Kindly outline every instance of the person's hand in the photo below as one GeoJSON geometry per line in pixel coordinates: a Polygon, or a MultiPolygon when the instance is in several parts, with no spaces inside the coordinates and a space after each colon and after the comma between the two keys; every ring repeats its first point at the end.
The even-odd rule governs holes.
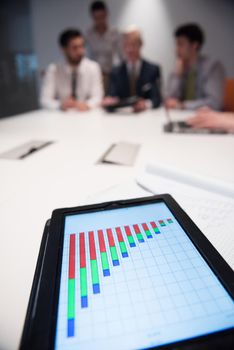
{"type": "Polygon", "coordinates": [[[104,107],[107,107],[115,104],[119,102],[119,98],[117,97],[108,96],[104,97],[104,98],[101,105],[104,107]]]}
{"type": "Polygon", "coordinates": [[[134,112],[137,113],[141,112],[145,110],[146,110],[146,103],[144,99],[141,99],[135,103],[133,107],[134,112]]]}
{"type": "Polygon", "coordinates": [[[175,69],[175,73],[177,76],[181,76],[184,72],[185,70],[185,66],[183,61],[181,60],[183,59],[178,58],[176,61],[175,69]]]}
{"type": "Polygon", "coordinates": [[[89,110],[91,108],[86,104],[88,103],[77,101],[76,100],[75,108],[80,111],[84,112],[89,110]]]}
{"type": "Polygon", "coordinates": [[[183,107],[183,106],[182,102],[175,98],[168,98],[164,101],[166,102],[164,103],[166,108],[171,109],[182,109],[183,107]]]}
{"type": "Polygon", "coordinates": [[[74,98],[70,97],[69,97],[65,99],[64,99],[61,104],[61,109],[65,111],[72,108],[76,108],[76,104],[77,102],[74,98]]]}
{"type": "Polygon", "coordinates": [[[199,110],[198,110],[196,115],[190,118],[186,121],[186,123],[194,128],[203,128],[213,130],[220,130],[233,131],[234,129],[234,118],[231,117],[229,113],[223,113],[214,111],[208,108],[203,108],[199,110]]]}
{"type": "Polygon", "coordinates": [[[61,109],[65,111],[69,109],[76,109],[80,111],[86,111],[90,109],[88,105],[84,102],[78,101],[75,99],[71,97],[67,97],[69,98],[64,99],[61,104],[61,109]]]}

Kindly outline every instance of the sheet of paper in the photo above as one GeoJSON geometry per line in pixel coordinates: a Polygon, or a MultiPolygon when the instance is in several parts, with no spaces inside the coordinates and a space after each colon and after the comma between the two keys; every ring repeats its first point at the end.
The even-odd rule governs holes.
{"type": "Polygon", "coordinates": [[[134,180],[129,180],[131,181],[122,182],[121,184],[112,186],[104,189],[103,190],[86,197],[83,204],[91,204],[104,202],[108,201],[112,201],[126,199],[150,196],[152,195],[152,193],[140,187],[134,180]]]}
{"type": "Polygon", "coordinates": [[[124,142],[120,142],[118,143],[113,145],[109,150],[104,156],[102,160],[102,162],[114,164],[130,166],[134,164],[140,145],[124,142]]]}
{"type": "Polygon", "coordinates": [[[234,269],[234,227],[233,223],[234,213],[234,200],[230,198],[195,187],[196,186],[187,185],[163,177],[145,173],[141,173],[137,178],[137,182],[144,188],[155,194],[164,193],[170,193],[192,219],[233,269],[234,269]]]}
{"type": "Polygon", "coordinates": [[[233,183],[214,178],[201,176],[196,174],[192,174],[188,172],[160,163],[148,163],[145,168],[145,172],[153,175],[157,175],[163,178],[171,179],[181,184],[185,184],[215,193],[234,199],[234,181],[233,183]]]}

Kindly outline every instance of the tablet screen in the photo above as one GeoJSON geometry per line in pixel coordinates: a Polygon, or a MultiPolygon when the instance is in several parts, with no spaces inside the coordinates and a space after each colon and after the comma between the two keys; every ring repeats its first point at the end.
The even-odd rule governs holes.
{"type": "Polygon", "coordinates": [[[229,295],[164,202],[149,204],[118,209],[65,216],[65,222],[62,263],[55,345],[56,350],[86,349],[138,349],[162,345],[220,331],[234,327],[234,303],[229,295]]]}

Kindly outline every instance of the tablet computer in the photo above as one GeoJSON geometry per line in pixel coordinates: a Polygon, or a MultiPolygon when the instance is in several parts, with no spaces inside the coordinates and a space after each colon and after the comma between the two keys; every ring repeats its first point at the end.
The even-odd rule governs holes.
{"type": "Polygon", "coordinates": [[[188,124],[183,120],[179,120],[173,121],[171,117],[170,110],[171,109],[165,108],[164,107],[165,114],[166,120],[167,118],[167,123],[163,125],[163,128],[164,132],[172,133],[176,133],[195,134],[227,134],[228,132],[224,130],[214,130],[208,129],[202,128],[204,129],[199,128],[195,128],[188,124]]]}
{"type": "MultiPolygon", "coordinates": [[[[91,349],[103,350],[108,349],[180,349],[232,349],[234,342],[234,272],[192,221],[171,196],[167,194],[149,197],[55,210],[45,227],[21,341],[20,349],[86,350],[91,349]]],[[[225,238],[226,232],[219,232],[225,238]]]]}
{"type": "Polygon", "coordinates": [[[137,96],[133,96],[126,98],[122,99],[119,101],[113,104],[106,106],[104,106],[104,109],[108,112],[114,112],[118,109],[126,107],[131,107],[135,105],[141,98],[137,96]]]}
{"type": "Polygon", "coordinates": [[[195,134],[228,134],[228,132],[224,130],[218,130],[220,129],[213,130],[206,128],[195,128],[191,126],[184,121],[171,121],[171,122],[164,124],[163,128],[164,132],[173,133],[195,134]]]}

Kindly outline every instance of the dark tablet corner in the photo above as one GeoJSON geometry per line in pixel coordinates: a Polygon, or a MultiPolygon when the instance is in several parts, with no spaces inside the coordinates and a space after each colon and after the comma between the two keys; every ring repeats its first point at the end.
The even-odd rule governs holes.
{"type": "Polygon", "coordinates": [[[180,133],[189,134],[227,134],[228,132],[224,130],[214,130],[194,128],[189,125],[184,121],[171,121],[163,125],[163,128],[164,132],[169,133],[177,133],[182,134],[180,133]]]}
{"type": "MultiPolygon", "coordinates": [[[[48,220],[45,226],[40,249],[28,307],[20,346],[20,350],[35,349],[54,349],[58,308],[58,303],[62,260],[64,229],[64,222],[65,216],[70,215],[96,212],[100,212],[122,208],[140,206],[146,204],[150,204],[164,202],[207,263],[218,278],[232,299],[234,299],[234,272],[221,256],[202,233],[183,210],[169,194],[155,196],[137,199],[117,201],[79,207],[58,209],[53,212],[51,220],[48,220]]],[[[229,329],[183,341],[151,348],[158,349],[209,350],[228,350],[234,349],[234,328],[229,329]]]]}
{"type": "Polygon", "coordinates": [[[140,100],[140,98],[136,96],[134,96],[127,98],[123,99],[118,102],[117,103],[106,106],[104,108],[107,112],[112,113],[116,111],[117,109],[126,107],[130,107],[134,106],[134,104],[140,100]]]}

